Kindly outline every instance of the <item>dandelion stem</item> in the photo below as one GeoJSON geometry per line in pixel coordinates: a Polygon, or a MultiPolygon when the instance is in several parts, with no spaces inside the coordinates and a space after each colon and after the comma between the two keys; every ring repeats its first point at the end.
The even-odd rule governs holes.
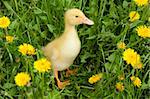
{"type": "Polygon", "coordinates": [[[8,35],[8,31],[6,27],[5,29],[4,27],[5,35],[8,35]]]}
{"type": "Polygon", "coordinates": [[[41,84],[41,88],[42,94],[41,92],[43,98],[44,94],[44,89],[45,91],[44,82],[44,73],[40,73],[41,81],[42,79],[41,84]]]}
{"type": "Polygon", "coordinates": [[[136,69],[136,74],[134,75],[138,76],[138,69],[136,69]]]}
{"type": "Polygon", "coordinates": [[[28,70],[29,68],[28,60],[27,56],[23,57],[25,58],[25,60],[26,72],[30,71],[28,70]]]}

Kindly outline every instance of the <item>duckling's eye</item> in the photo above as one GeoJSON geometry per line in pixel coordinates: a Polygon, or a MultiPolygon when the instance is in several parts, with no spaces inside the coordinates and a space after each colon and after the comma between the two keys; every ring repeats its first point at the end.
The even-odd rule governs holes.
{"type": "Polygon", "coordinates": [[[80,16],[75,16],[77,18],[80,16]]]}

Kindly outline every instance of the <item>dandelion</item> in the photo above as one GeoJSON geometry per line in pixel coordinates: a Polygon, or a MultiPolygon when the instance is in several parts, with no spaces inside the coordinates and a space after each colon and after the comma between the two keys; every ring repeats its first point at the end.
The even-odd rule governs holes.
{"type": "Polygon", "coordinates": [[[133,83],[134,86],[140,87],[141,85],[141,79],[140,81],[139,77],[131,76],[130,78],[133,83]]]}
{"type": "Polygon", "coordinates": [[[118,78],[120,80],[124,80],[124,75],[119,75],[118,78]]]}
{"type": "Polygon", "coordinates": [[[30,55],[34,55],[35,54],[35,50],[33,46],[29,44],[24,43],[24,44],[19,46],[19,50],[17,50],[23,54],[21,55],[26,55],[26,54],[30,55]]]}
{"type": "Polygon", "coordinates": [[[123,83],[122,82],[118,82],[117,84],[116,82],[116,89],[119,91],[123,91],[124,89],[123,83]]]}
{"type": "Polygon", "coordinates": [[[137,32],[139,36],[144,37],[142,38],[150,37],[150,27],[144,26],[146,25],[140,25],[142,26],[138,26],[136,29],[137,32]]]}
{"type": "Polygon", "coordinates": [[[30,55],[34,55],[35,54],[35,50],[33,46],[29,44],[28,43],[28,47],[27,54],[30,55]]]}
{"type": "Polygon", "coordinates": [[[143,66],[144,65],[140,62],[141,63],[138,63],[136,67],[137,69],[141,69],[143,66]]]}
{"type": "Polygon", "coordinates": [[[51,70],[51,63],[45,58],[41,58],[43,59],[40,59],[34,62],[34,68],[40,72],[45,72],[49,70],[50,68],[51,70]]]}
{"type": "Polygon", "coordinates": [[[29,75],[30,74],[28,74],[24,72],[20,72],[22,73],[18,73],[15,77],[15,81],[16,85],[20,86],[24,86],[28,84],[31,79],[29,75]]]}
{"type": "Polygon", "coordinates": [[[0,28],[7,28],[9,26],[10,22],[9,18],[4,16],[0,18],[0,28]]]}
{"type": "Polygon", "coordinates": [[[135,68],[136,69],[139,63],[141,63],[140,59],[140,55],[138,54],[136,53],[138,52],[134,52],[134,50],[130,48],[126,49],[123,53],[123,58],[126,62],[127,64],[131,64],[133,68],[135,68]]]}
{"type": "Polygon", "coordinates": [[[135,76],[132,76],[130,78],[132,82],[135,78],[135,76]]]}
{"type": "Polygon", "coordinates": [[[137,5],[139,6],[148,5],[148,0],[134,0],[137,5]]]}
{"type": "Polygon", "coordinates": [[[99,74],[93,75],[93,76],[89,78],[88,82],[91,84],[95,83],[101,79],[103,74],[101,73],[99,74]]]}
{"type": "Polygon", "coordinates": [[[6,36],[6,41],[9,43],[13,42],[14,38],[13,36],[6,36]]]}
{"type": "Polygon", "coordinates": [[[26,55],[28,50],[28,47],[26,43],[24,43],[24,44],[19,46],[19,50],[18,51],[22,53],[24,55],[26,55]]]}
{"type": "Polygon", "coordinates": [[[140,17],[139,13],[135,11],[131,11],[129,14],[130,20],[132,22],[138,20],[140,17]]]}
{"type": "Polygon", "coordinates": [[[125,49],[126,47],[125,43],[124,42],[121,42],[117,43],[117,48],[121,49],[125,49]]]}

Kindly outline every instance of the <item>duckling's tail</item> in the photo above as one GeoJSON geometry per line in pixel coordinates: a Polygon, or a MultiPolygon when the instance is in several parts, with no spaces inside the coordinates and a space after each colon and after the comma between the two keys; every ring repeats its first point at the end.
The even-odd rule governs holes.
{"type": "Polygon", "coordinates": [[[44,51],[45,49],[45,47],[42,47],[41,50],[44,51]]]}

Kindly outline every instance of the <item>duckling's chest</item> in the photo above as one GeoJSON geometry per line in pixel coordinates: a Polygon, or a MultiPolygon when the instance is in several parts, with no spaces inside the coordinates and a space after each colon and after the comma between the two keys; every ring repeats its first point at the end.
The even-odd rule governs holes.
{"type": "Polygon", "coordinates": [[[81,47],[81,43],[79,38],[78,35],[74,35],[76,36],[70,36],[66,37],[62,45],[62,48],[61,53],[63,56],[64,57],[69,58],[73,58],[73,59],[79,54],[81,47]]]}

